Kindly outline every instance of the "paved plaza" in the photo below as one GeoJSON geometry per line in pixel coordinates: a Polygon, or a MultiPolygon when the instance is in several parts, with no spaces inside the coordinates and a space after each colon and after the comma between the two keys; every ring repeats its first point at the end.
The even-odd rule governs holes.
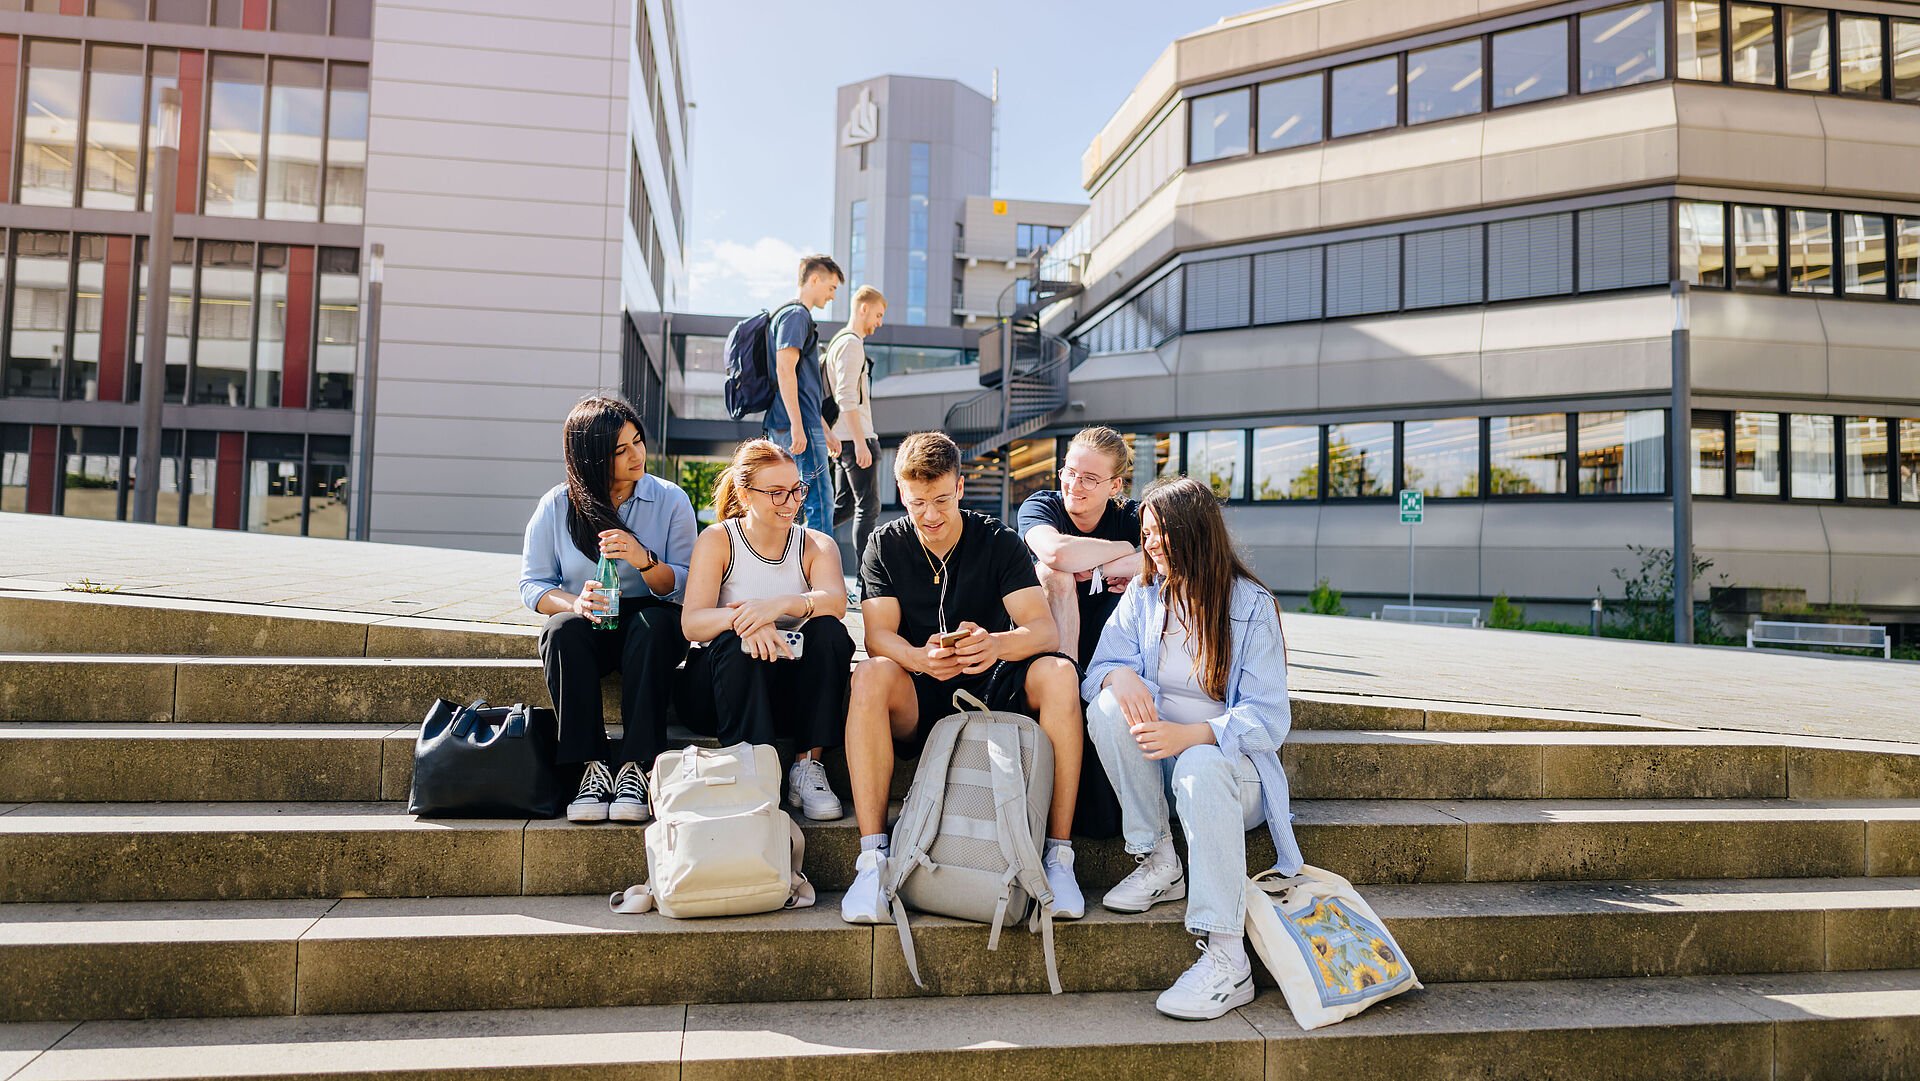
{"type": "MultiPolygon", "coordinates": [[[[1513,631],[1420,627],[1288,612],[1285,620],[1293,690],[1628,715],[1700,727],[1920,743],[1920,663],[1715,647],[1691,647],[1513,631]]],[[[126,595],[149,595],[371,614],[527,624],[540,622],[518,602],[518,555],[7,514],[0,514],[0,587],[54,589],[86,580],[126,595]]]]}

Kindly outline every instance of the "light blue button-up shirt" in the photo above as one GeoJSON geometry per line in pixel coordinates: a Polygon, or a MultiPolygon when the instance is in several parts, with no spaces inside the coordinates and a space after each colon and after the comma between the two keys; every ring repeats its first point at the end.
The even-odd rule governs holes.
{"type": "MultiPolygon", "coordinates": [[[[535,610],[540,597],[555,587],[578,594],[587,579],[597,577],[598,559],[590,559],[575,546],[567,527],[569,501],[565,483],[552,489],[541,498],[525,530],[520,591],[525,606],[535,610]]],[[[646,473],[635,484],[634,494],[616,509],[619,520],[646,549],[671,568],[675,581],[671,592],[664,599],[679,601],[684,587],[698,528],[689,498],[679,487],[646,473]]],[[[624,560],[617,561],[623,597],[655,596],[637,569],[624,560]]]]}

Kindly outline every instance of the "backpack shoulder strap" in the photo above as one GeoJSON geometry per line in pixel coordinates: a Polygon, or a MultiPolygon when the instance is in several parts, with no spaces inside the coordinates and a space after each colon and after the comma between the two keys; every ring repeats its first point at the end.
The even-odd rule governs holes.
{"type": "Polygon", "coordinates": [[[780,305],[774,309],[768,317],[767,330],[768,351],[770,361],[775,351],[774,342],[778,323],[784,312],[790,308],[796,308],[804,312],[805,308],[797,299],[780,305]]]}
{"type": "Polygon", "coordinates": [[[915,984],[924,989],[926,985],[920,976],[905,904],[899,895],[899,887],[910,875],[923,866],[931,866],[927,852],[936,836],[944,809],[945,777],[964,721],[938,721],[929,734],[901,820],[895,825],[894,840],[880,874],[882,904],[890,905],[901,941],[903,957],[915,984]],[[921,778],[934,782],[934,787],[922,787],[921,778]]]}
{"type": "Polygon", "coordinates": [[[1027,786],[1020,764],[1020,725],[996,719],[988,724],[988,754],[994,795],[996,835],[1009,869],[991,928],[988,949],[995,949],[1010,899],[1010,886],[1016,882],[1037,903],[1036,919],[1043,937],[1043,950],[1051,993],[1063,991],[1057,970],[1053,939],[1054,897],[1045,875],[1042,854],[1036,850],[1030,831],[1027,803],[1027,786]]]}

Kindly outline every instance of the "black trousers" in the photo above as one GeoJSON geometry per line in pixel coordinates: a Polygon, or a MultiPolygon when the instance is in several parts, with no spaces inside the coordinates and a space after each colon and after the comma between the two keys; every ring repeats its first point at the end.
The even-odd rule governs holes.
{"type": "Polygon", "coordinates": [[[664,746],[668,707],[677,669],[689,648],[680,627],[681,605],[650,597],[622,599],[619,628],[602,631],[586,618],[571,612],[550,615],[539,637],[539,649],[560,732],[559,765],[606,761],[614,768],[631,761],[648,770],[664,746]],[[622,673],[622,721],[625,732],[617,753],[611,754],[602,707],[601,678],[617,669],[622,673]]]}
{"type": "Polygon", "coordinates": [[[843,442],[841,454],[833,460],[832,474],[835,480],[835,504],[834,523],[836,527],[851,519],[854,523],[852,539],[856,567],[863,557],[868,538],[876,526],[880,507],[879,494],[880,451],[878,439],[868,439],[866,443],[871,456],[872,465],[863,469],[856,464],[852,447],[843,442]]]}
{"type": "Polygon", "coordinates": [[[790,738],[801,751],[843,745],[853,641],[841,620],[822,617],[808,620],[800,630],[805,640],[799,660],[761,661],[742,651],[738,634],[727,630],[695,654],[688,667],[688,698],[707,698],[709,710],[689,709],[682,718],[689,728],[718,737],[723,746],[741,742],[770,745],[778,737],[790,738]]]}

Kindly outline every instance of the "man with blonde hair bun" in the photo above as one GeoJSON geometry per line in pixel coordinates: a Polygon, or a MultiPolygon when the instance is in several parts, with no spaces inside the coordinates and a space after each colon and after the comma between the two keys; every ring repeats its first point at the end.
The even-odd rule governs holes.
{"type": "Polygon", "coordinates": [[[1038,492],[1023,502],[1017,516],[1018,530],[1033,554],[1052,614],[1061,629],[1061,648],[1083,666],[1088,660],[1129,579],[1140,573],[1140,503],[1123,497],[1131,470],[1131,450],[1122,435],[1110,427],[1083,428],[1072,440],[1059,473],[1060,490],[1038,492]]]}

